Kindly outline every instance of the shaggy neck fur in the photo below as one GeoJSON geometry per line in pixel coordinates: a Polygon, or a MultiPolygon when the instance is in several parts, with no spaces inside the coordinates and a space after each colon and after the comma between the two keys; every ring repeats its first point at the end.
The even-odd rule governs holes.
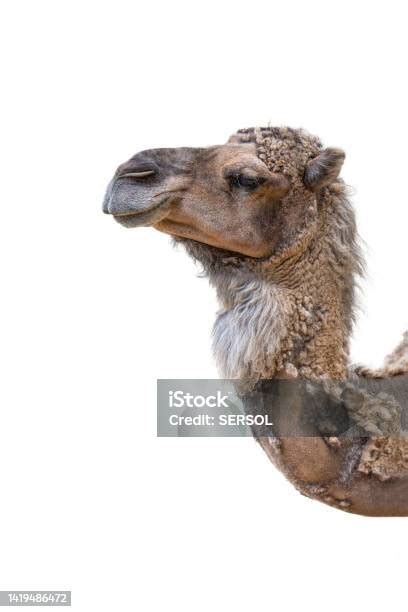
{"type": "Polygon", "coordinates": [[[222,375],[227,378],[257,380],[278,377],[303,377],[307,378],[326,377],[340,379],[346,377],[350,336],[353,320],[356,275],[362,274],[362,259],[358,245],[353,211],[346,197],[344,183],[338,181],[323,191],[320,197],[321,219],[316,233],[303,250],[277,262],[272,259],[260,261],[242,257],[192,241],[183,241],[190,255],[201,262],[211,283],[215,287],[222,308],[217,317],[213,332],[213,346],[216,359],[222,375]]]}

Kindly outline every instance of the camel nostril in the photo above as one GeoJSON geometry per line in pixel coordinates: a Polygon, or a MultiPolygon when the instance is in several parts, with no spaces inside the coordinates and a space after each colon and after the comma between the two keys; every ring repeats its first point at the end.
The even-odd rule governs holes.
{"type": "Polygon", "coordinates": [[[138,160],[137,162],[133,161],[127,163],[119,167],[116,173],[115,179],[117,180],[126,178],[130,179],[143,180],[158,174],[159,173],[159,169],[155,162],[138,160]]]}
{"type": "Polygon", "coordinates": [[[122,174],[120,174],[117,178],[117,179],[126,178],[137,178],[139,179],[148,177],[155,174],[155,170],[142,170],[144,171],[134,172],[129,172],[122,174]]]}

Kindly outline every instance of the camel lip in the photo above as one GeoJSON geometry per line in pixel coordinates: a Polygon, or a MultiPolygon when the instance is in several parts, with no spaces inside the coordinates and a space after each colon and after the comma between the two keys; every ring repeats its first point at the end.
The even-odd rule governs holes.
{"type": "Polygon", "coordinates": [[[136,211],[136,210],[129,211],[118,213],[112,213],[112,216],[116,219],[114,220],[118,220],[123,217],[139,217],[145,215],[146,213],[150,213],[160,208],[166,202],[158,202],[147,208],[136,211]]]}
{"type": "Polygon", "coordinates": [[[137,211],[131,211],[121,214],[112,214],[114,220],[124,227],[131,228],[147,226],[150,226],[159,222],[165,218],[169,214],[171,205],[171,198],[167,195],[165,198],[154,204],[149,208],[137,211]]]}

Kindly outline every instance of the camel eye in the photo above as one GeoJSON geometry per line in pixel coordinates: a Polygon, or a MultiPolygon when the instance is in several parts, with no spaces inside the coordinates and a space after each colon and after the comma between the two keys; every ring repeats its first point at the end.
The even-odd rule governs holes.
{"type": "Polygon", "coordinates": [[[243,174],[235,174],[230,177],[231,183],[234,187],[243,188],[247,190],[252,190],[256,189],[259,185],[263,183],[265,179],[258,177],[250,176],[243,174]]]}

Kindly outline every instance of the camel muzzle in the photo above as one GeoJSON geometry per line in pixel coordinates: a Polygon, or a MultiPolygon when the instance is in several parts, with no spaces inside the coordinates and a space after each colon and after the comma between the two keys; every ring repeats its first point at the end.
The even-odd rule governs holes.
{"type": "Polygon", "coordinates": [[[103,212],[107,214],[111,214],[120,224],[126,227],[137,227],[155,224],[167,215],[169,208],[169,194],[162,192],[157,193],[157,187],[146,185],[141,181],[155,174],[153,170],[144,170],[139,172],[130,172],[122,174],[114,178],[109,185],[106,192],[103,203],[103,212]]]}
{"type": "Polygon", "coordinates": [[[127,227],[135,227],[155,224],[165,218],[173,203],[177,201],[190,178],[192,165],[203,149],[179,147],[181,148],[164,148],[142,151],[138,153],[119,167],[107,188],[103,204],[103,211],[113,216],[118,222],[127,227]]]}

